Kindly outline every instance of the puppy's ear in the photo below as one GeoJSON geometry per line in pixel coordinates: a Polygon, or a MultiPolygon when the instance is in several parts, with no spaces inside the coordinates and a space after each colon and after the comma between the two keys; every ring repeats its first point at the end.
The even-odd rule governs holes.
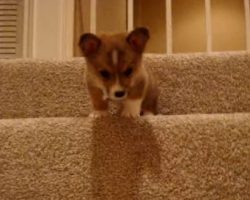
{"type": "Polygon", "coordinates": [[[79,46],[83,53],[83,55],[87,57],[93,55],[97,53],[101,44],[101,40],[95,35],[90,33],[85,33],[87,34],[83,34],[80,38],[79,42],[79,46]]]}
{"type": "Polygon", "coordinates": [[[143,27],[140,27],[135,29],[131,32],[130,32],[126,39],[129,44],[132,48],[133,50],[139,53],[142,53],[144,51],[146,44],[150,37],[149,30],[147,28],[143,27]]]}

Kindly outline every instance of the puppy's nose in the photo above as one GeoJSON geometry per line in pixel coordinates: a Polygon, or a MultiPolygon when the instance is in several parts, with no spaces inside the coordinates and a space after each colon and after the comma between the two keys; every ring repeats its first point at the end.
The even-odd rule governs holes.
{"type": "Polygon", "coordinates": [[[116,97],[120,98],[124,96],[125,94],[125,92],[123,91],[116,91],[115,94],[116,97]]]}

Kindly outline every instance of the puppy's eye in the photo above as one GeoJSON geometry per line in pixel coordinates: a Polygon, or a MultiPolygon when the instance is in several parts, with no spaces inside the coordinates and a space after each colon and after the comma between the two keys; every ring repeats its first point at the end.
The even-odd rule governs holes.
{"type": "Polygon", "coordinates": [[[124,71],[124,75],[128,77],[129,76],[132,74],[133,70],[130,66],[129,68],[124,71]]]}
{"type": "Polygon", "coordinates": [[[104,70],[100,71],[101,76],[106,79],[109,79],[110,78],[110,74],[107,70],[104,70]]]}

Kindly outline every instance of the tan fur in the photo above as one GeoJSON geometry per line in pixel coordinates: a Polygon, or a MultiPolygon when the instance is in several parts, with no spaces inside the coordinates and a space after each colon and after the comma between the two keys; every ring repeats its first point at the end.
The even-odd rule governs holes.
{"type": "MultiPolygon", "coordinates": [[[[157,101],[158,93],[152,75],[146,70],[142,64],[142,52],[135,51],[127,41],[128,33],[120,33],[122,34],[106,35],[97,36],[101,44],[95,52],[91,54],[87,54],[86,59],[88,68],[87,73],[87,82],[90,96],[95,110],[108,110],[108,101],[103,97],[106,95],[110,97],[111,96],[110,92],[111,88],[115,84],[119,84],[123,88],[127,95],[125,99],[142,99],[141,110],[149,112],[156,114],[157,112],[157,101]],[[100,73],[103,70],[108,71],[111,76],[107,79],[101,76],[100,73]],[[124,75],[128,68],[132,68],[132,73],[129,77],[124,75]],[[116,51],[117,55],[117,59],[114,64],[114,58],[113,51],[116,51]]],[[[85,49],[83,48],[83,54],[85,49]]]]}

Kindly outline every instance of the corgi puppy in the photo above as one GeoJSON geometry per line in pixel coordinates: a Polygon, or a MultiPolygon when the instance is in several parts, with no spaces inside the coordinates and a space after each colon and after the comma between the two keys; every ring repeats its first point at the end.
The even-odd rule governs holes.
{"type": "Polygon", "coordinates": [[[102,35],[98,36],[90,33],[83,34],[80,38],[79,42],[79,46],[87,63],[87,67],[86,80],[88,89],[94,109],[90,116],[97,117],[107,115],[108,111],[108,105],[109,101],[121,102],[121,115],[124,117],[135,117],[140,116],[140,114],[157,114],[157,106],[158,90],[151,73],[146,69],[142,63],[143,52],[150,37],[148,29],[141,27],[135,29],[129,33],[124,33],[109,35],[102,35]]]}

